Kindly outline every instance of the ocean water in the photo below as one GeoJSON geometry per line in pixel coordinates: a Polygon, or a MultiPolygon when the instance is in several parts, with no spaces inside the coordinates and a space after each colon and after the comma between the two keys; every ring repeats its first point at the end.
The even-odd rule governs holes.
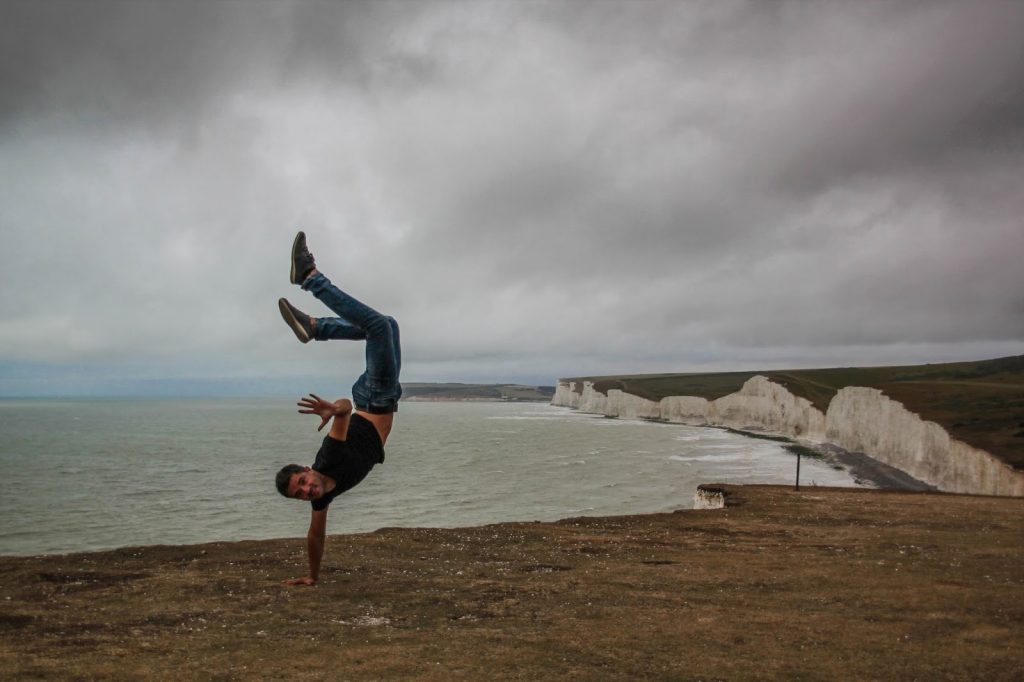
{"type": "MultiPolygon", "coordinates": [[[[285,463],[311,464],[321,439],[314,417],[298,414],[289,399],[145,399],[137,400],[0,400],[0,555],[61,553],[146,544],[176,544],[304,536],[309,520],[309,503],[282,498],[274,489],[273,475],[285,463]]],[[[691,508],[696,485],[705,482],[792,483],[797,459],[775,442],[749,438],[717,429],[603,418],[545,404],[481,402],[453,403],[403,403],[387,446],[385,463],[375,468],[363,483],[333,501],[327,524],[329,533],[364,532],[387,526],[456,527],[517,520],[553,520],[574,516],[646,513],[691,508]]],[[[856,486],[850,473],[806,458],[801,463],[801,484],[856,486]]]]}

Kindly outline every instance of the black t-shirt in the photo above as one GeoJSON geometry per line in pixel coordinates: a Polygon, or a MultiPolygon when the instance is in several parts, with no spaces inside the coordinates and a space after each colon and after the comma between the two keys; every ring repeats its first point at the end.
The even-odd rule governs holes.
{"type": "Polygon", "coordinates": [[[336,484],[335,488],[320,498],[311,501],[312,508],[318,511],[327,508],[334,498],[361,482],[375,465],[384,461],[384,451],[379,434],[372,422],[357,414],[352,414],[346,438],[343,442],[326,435],[311,468],[335,480],[336,484]]]}

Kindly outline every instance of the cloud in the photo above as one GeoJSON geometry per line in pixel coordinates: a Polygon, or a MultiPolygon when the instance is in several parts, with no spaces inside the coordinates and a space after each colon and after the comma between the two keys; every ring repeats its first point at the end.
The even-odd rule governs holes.
{"type": "Polygon", "coordinates": [[[361,351],[340,344],[298,347],[276,316],[275,299],[284,294],[319,315],[327,312],[283,279],[292,230],[302,226],[329,276],[403,322],[408,380],[542,380],[579,373],[928,361],[1024,352],[1024,218],[1024,89],[1024,9],[1013,3],[782,3],[570,2],[276,3],[56,2],[5,2],[0,12],[0,228],[8,247],[0,255],[0,359],[5,367],[93,367],[101,378],[245,378],[356,374],[361,351]]]}

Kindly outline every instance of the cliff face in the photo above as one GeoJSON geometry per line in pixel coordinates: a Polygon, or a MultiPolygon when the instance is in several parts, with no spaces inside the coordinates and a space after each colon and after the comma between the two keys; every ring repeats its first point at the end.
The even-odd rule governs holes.
{"type": "Polygon", "coordinates": [[[551,404],[554,405],[578,408],[578,400],[574,403],[574,394],[575,382],[563,382],[561,381],[557,384],[554,396],[552,398],[551,404]]]}
{"type": "Polygon", "coordinates": [[[608,403],[609,411],[614,410],[616,416],[634,419],[661,419],[660,403],[644,399],[634,395],[626,393],[618,389],[610,389],[608,393],[608,403]]]}
{"type": "Polygon", "coordinates": [[[583,389],[577,401],[578,409],[585,412],[591,413],[604,414],[608,415],[607,395],[595,390],[594,391],[592,382],[584,382],[583,389]]]}
{"type": "Polygon", "coordinates": [[[706,425],[709,406],[709,401],[703,397],[689,396],[669,396],[660,400],[661,417],[667,421],[693,425],[706,425]]]}
{"type": "Polygon", "coordinates": [[[795,396],[784,387],[761,376],[755,376],[748,380],[738,392],[723,397],[709,403],[708,423],[729,426],[734,428],[764,430],[791,437],[820,442],[825,438],[825,416],[807,400],[795,396]]]}
{"type": "Polygon", "coordinates": [[[940,425],[922,419],[876,389],[850,386],[839,391],[824,414],[809,402],[762,376],[755,376],[747,381],[739,391],[711,401],[695,396],[669,396],[656,403],[612,388],[606,395],[594,389],[592,382],[584,382],[580,393],[575,393],[575,383],[560,382],[551,404],[577,408],[586,412],[613,417],[654,419],[685,424],[722,426],[751,431],[766,431],[813,443],[830,443],[846,450],[863,453],[942,490],[978,494],[1024,496],[1024,472],[1018,472],[989,453],[952,438],[940,425]]]}
{"type": "Polygon", "coordinates": [[[954,492],[1024,496],[1024,473],[1015,471],[989,453],[952,438],[947,431],[934,422],[925,421],[876,389],[861,387],[847,387],[839,391],[830,403],[826,418],[826,437],[828,441],[847,450],[863,452],[943,490],[954,492]]]}

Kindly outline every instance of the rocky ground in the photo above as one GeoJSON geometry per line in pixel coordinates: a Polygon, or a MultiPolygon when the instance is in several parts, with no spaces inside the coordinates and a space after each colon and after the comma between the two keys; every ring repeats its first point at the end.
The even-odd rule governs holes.
{"type": "Polygon", "coordinates": [[[299,539],[183,546],[155,546],[61,556],[0,559],[0,678],[435,679],[787,679],[1023,679],[1024,667],[1024,500],[940,494],[758,486],[724,486],[731,504],[724,509],[641,516],[573,519],[555,523],[516,523],[464,529],[387,529],[364,535],[330,537],[321,584],[311,588],[284,588],[280,581],[304,573],[303,541],[299,539]]]}

